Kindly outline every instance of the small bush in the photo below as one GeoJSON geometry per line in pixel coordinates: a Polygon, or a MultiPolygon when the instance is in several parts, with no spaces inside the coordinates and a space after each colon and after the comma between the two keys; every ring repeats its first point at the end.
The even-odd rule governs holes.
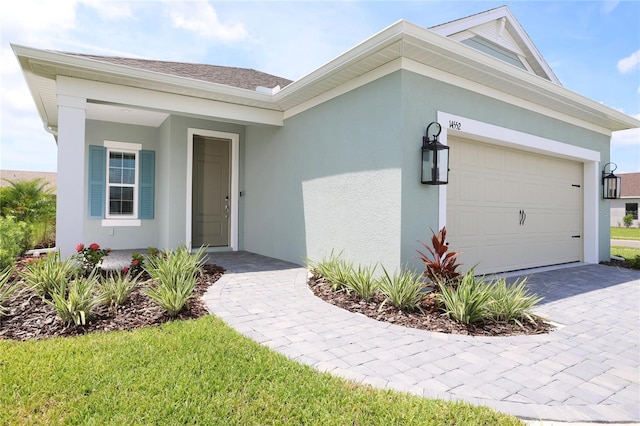
{"type": "Polygon", "coordinates": [[[448,244],[446,241],[446,227],[443,227],[437,235],[432,231],[431,246],[423,242],[418,241],[428,251],[428,255],[417,249],[419,258],[423,263],[425,267],[424,276],[430,280],[430,290],[438,290],[438,283],[445,283],[451,285],[459,278],[460,274],[457,270],[461,265],[456,263],[459,252],[448,251],[448,244]]]}
{"type": "Polygon", "coordinates": [[[13,267],[8,267],[0,272],[0,317],[6,315],[8,312],[6,308],[5,309],[5,304],[9,297],[18,289],[19,285],[17,282],[9,283],[11,277],[13,272],[13,267]]]}
{"type": "Polygon", "coordinates": [[[84,246],[84,244],[80,244],[75,247],[77,252],[76,256],[86,274],[91,274],[93,270],[100,266],[104,258],[109,255],[111,249],[101,249],[98,243],[93,243],[88,246],[84,246]]]}
{"type": "Polygon", "coordinates": [[[144,293],[148,296],[157,304],[167,311],[170,316],[176,316],[186,305],[188,309],[188,302],[192,295],[194,290],[197,276],[202,273],[204,264],[206,260],[206,247],[202,247],[192,255],[186,245],[182,245],[175,250],[167,253],[163,256],[151,257],[147,259],[145,270],[155,282],[155,285],[145,289],[144,293]]]}
{"type": "Polygon", "coordinates": [[[133,276],[129,273],[121,273],[120,271],[116,271],[111,275],[102,280],[97,286],[97,292],[101,301],[104,306],[115,307],[123,305],[131,293],[135,288],[137,284],[138,276],[133,276]]]}
{"type": "Polygon", "coordinates": [[[632,227],[630,226],[632,225],[634,219],[632,214],[626,214],[623,218],[623,223],[626,228],[632,227]]]}
{"type": "Polygon", "coordinates": [[[534,316],[530,311],[543,299],[535,294],[529,293],[525,286],[526,284],[526,277],[511,284],[507,284],[506,279],[498,279],[488,284],[491,298],[491,303],[487,306],[488,312],[488,316],[497,321],[512,321],[521,326],[521,320],[534,321],[534,316]]]}
{"type": "Polygon", "coordinates": [[[61,319],[68,324],[72,322],[76,325],[85,325],[93,316],[93,309],[102,303],[102,300],[94,294],[98,279],[94,273],[88,277],[77,275],[66,285],[57,287],[51,294],[51,300],[45,299],[45,302],[53,307],[61,319]]]}
{"type": "Polygon", "coordinates": [[[490,287],[484,283],[483,278],[474,276],[474,270],[470,269],[462,278],[456,287],[450,286],[439,282],[440,291],[437,296],[439,301],[444,305],[444,309],[447,315],[455,320],[465,324],[475,323],[487,318],[489,306],[492,302],[492,295],[490,287]]]}
{"type": "Polygon", "coordinates": [[[370,301],[377,291],[377,282],[373,276],[376,268],[364,267],[358,266],[357,272],[354,268],[351,274],[346,277],[346,287],[349,291],[353,291],[361,298],[366,301],[370,301]]]}
{"type": "Polygon", "coordinates": [[[60,289],[66,287],[68,280],[78,273],[78,269],[75,260],[71,257],[61,262],[59,252],[52,252],[47,254],[44,258],[34,259],[26,266],[25,270],[21,273],[21,277],[27,286],[33,290],[39,295],[44,298],[51,297],[54,292],[60,293],[60,289]]]}
{"type": "Polygon", "coordinates": [[[31,232],[30,226],[24,222],[18,222],[12,216],[0,217],[0,270],[14,265],[17,257],[28,249],[31,232]]]}
{"type": "Polygon", "coordinates": [[[383,265],[382,269],[384,273],[377,281],[377,285],[379,289],[384,295],[386,299],[384,303],[388,302],[399,309],[406,310],[413,310],[417,308],[424,297],[424,283],[422,280],[421,275],[411,271],[405,271],[397,272],[391,277],[383,265]]]}
{"type": "Polygon", "coordinates": [[[329,284],[334,291],[346,289],[348,277],[353,274],[353,265],[352,263],[341,258],[341,252],[337,255],[335,255],[333,250],[328,258],[324,258],[319,262],[314,262],[308,259],[306,261],[307,264],[312,273],[327,280],[329,284]]]}

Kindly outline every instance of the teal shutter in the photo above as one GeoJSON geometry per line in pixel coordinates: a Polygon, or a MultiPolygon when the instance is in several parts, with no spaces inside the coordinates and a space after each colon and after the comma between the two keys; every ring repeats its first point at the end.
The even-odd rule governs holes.
{"type": "Polygon", "coordinates": [[[138,207],[138,215],[139,219],[154,219],[154,197],[155,175],[155,152],[143,150],[144,151],[140,151],[139,168],[139,183],[138,194],[139,198],[138,207]]]}
{"type": "Polygon", "coordinates": [[[88,189],[88,217],[94,219],[104,218],[105,214],[106,168],[106,148],[102,146],[95,146],[91,145],[89,148],[89,157],[88,172],[89,176],[88,189]]]}

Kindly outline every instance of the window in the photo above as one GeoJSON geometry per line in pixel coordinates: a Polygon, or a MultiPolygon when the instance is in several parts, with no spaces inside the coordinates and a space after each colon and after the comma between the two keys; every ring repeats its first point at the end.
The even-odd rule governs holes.
{"type": "Polygon", "coordinates": [[[136,177],[137,163],[137,152],[121,152],[108,149],[108,160],[107,203],[107,207],[106,217],[122,217],[137,218],[137,209],[135,209],[137,202],[137,181],[136,177]]]}
{"type": "Polygon", "coordinates": [[[626,203],[625,206],[625,215],[630,214],[632,215],[634,220],[638,220],[638,203],[626,203]]]}
{"type": "Polygon", "coordinates": [[[140,219],[154,219],[155,151],[142,150],[142,144],[106,141],[103,146],[89,146],[89,161],[88,170],[89,174],[88,193],[89,204],[88,208],[89,218],[102,219],[102,226],[140,226],[140,219]]]}

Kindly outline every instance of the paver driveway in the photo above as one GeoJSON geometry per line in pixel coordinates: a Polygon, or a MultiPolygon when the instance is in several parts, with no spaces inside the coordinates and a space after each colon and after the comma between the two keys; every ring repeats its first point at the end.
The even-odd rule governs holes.
{"type": "Polygon", "coordinates": [[[444,334],[406,328],[378,321],[342,310],[315,297],[306,286],[307,271],[299,266],[244,252],[211,255],[211,261],[227,268],[227,272],[204,296],[209,309],[241,333],[300,362],[345,378],[383,388],[389,388],[434,398],[463,400],[487,406],[527,419],[570,421],[628,422],[640,420],[640,272],[599,265],[582,265],[532,274],[529,280],[532,289],[546,298],[536,312],[561,325],[557,330],[545,335],[510,337],[476,337],[444,334]]]}

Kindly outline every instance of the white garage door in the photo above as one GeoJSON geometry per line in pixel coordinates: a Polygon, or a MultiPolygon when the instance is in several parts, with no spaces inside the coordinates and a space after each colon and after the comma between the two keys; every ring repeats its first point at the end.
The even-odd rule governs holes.
{"type": "Polygon", "coordinates": [[[464,271],[477,264],[476,273],[501,272],[533,267],[581,261],[582,243],[583,168],[582,163],[545,156],[489,144],[450,138],[450,174],[447,189],[447,235],[451,250],[464,252],[461,256],[464,271]]]}

